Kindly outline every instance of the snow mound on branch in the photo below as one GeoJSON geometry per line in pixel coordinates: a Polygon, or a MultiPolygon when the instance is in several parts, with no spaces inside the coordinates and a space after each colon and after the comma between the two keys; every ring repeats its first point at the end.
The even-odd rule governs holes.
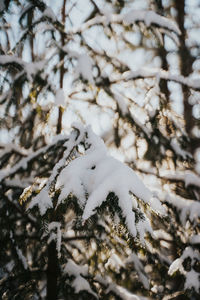
{"type": "Polygon", "coordinates": [[[124,15],[124,22],[127,24],[135,23],[135,22],[140,20],[145,22],[147,26],[150,26],[152,24],[157,24],[165,28],[165,27],[179,34],[181,33],[180,30],[177,25],[173,20],[169,20],[168,18],[161,16],[153,11],[147,10],[131,10],[131,11],[124,15]]]}
{"type": "Polygon", "coordinates": [[[66,273],[70,275],[70,276],[72,275],[76,277],[81,275],[86,276],[88,275],[88,265],[79,265],[75,263],[72,259],[69,259],[67,263],[64,268],[64,273],[66,273]]]}
{"type": "Polygon", "coordinates": [[[199,277],[199,273],[195,271],[193,267],[194,267],[195,263],[199,261],[200,257],[200,254],[198,250],[195,250],[190,247],[186,247],[181,256],[178,258],[171,264],[169,269],[168,272],[169,275],[173,275],[176,271],[178,271],[185,276],[185,281],[184,288],[185,290],[194,288],[197,293],[199,293],[200,285],[199,277]],[[191,262],[191,269],[190,271],[186,271],[184,268],[183,264],[185,259],[186,259],[189,258],[191,262]]]}
{"type": "Polygon", "coordinates": [[[79,204],[83,209],[82,219],[85,221],[92,216],[101,205],[106,200],[108,195],[113,192],[118,197],[118,204],[126,221],[126,224],[132,236],[136,237],[137,233],[140,235],[140,238],[143,242],[145,232],[152,232],[152,230],[148,220],[143,213],[143,219],[136,221],[135,211],[139,209],[138,202],[134,199],[133,195],[141,199],[144,203],[149,204],[153,203],[153,209],[163,212],[159,201],[154,198],[152,200],[152,194],[135,173],[132,169],[107,154],[107,150],[102,140],[94,134],[90,128],[87,128],[87,138],[88,150],[86,150],[84,155],[77,158],[70,162],[62,171],[58,177],[56,187],[57,189],[61,188],[61,193],[59,197],[57,206],[71,194],[77,197],[79,204]]]}
{"type": "Polygon", "coordinates": [[[93,294],[96,298],[97,296],[92,290],[88,282],[83,276],[88,276],[88,265],[83,265],[81,266],[76,264],[73,260],[69,259],[67,263],[64,268],[64,272],[66,275],[66,273],[70,276],[74,276],[75,278],[72,283],[72,287],[75,289],[75,293],[79,293],[81,291],[86,291],[91,294],[93,294]]]}
{"type": "Polygon", "coordinates": [[[51,199],[49,195],[47,190],[45,189],[43,189],[37,196],[33,198],[33,199],[30,203],[28,207],[28,209],[32,209],[34,206],[38,205],[39,210],[41,215],[44,215],[47,209],[54,207],[51,199]]]}
{"type": "Polygon", "coordinates": [[[87,54],[82,54],[78,56],[77,66],[77,70],[80,75],[85,79],[88,80],[89,83],[94,84],[94,81],[92,72],[93,62],[91,57],[87,54]]]}

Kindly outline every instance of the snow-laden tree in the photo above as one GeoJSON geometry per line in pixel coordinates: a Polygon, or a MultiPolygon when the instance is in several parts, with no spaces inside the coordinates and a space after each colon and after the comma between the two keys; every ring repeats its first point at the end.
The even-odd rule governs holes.
{"type": "Polygon", "coordinates": [[[0,259],[0,294],[3,299],[73,299],[99,298],[104,299],[137,299],[144,296],[154,299],[199,299],[200,256],[199,219],[200,212],[199,193],[200,182],[199,169],[199,91],[200,87],[199,70],[199,1],[117,1],[96,0],[74,1],[6,0],[0,2],[0,63],[1,71],[0,84],[1,94],[0,98],[1,196],[0,224],[2,249],[0,259]],[[79,124],[72,125],[76,120],[79,124]]]}

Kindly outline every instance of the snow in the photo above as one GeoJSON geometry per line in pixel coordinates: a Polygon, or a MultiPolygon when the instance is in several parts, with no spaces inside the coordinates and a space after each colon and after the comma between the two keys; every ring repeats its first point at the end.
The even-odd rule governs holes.
{"type": "Polygon", "coordinates": [[[74,280],[72,284],[72,288],[73,286],[75,290],[75,293],[79,293],[79,292],[84,290],[95,295],[92,291],[88,282],[88,281],[81,276],[77,276],[74,280]]]}
{"type": "Polygon", "coordinates": [[[197,293],[199,293],[200,283],[199,277],[199,273],[196,272],[192,269],[191,271],[187,273],[186,279],[184,287],[185,289],[189,289],[194,288],[197,293]]]}
{"type": "Polygon", "coordinates": [[[128,71],[124,72],[122,76],[122,79],[127,80],[141,78],[152,78],[154,77],[158,79],[163,79],[176,82],[187,86],[196,90],[199,90],[200,88],[200,79],[198,78],[195,79],[191,77],[185,77],[181,75],[177,75],[169,72],[162,69],[156,68],[151,68],[143,67],[136,70],[128,71]]]}
{"type": "Polygon", "coordinates": [[[32,209],[33,207],[37,205],[39,209],[39,210],[42,217],[50,207],[51,209],[53,206],[52,200],[50,196],[49,195],[48,191],[45,189],[44,189],[35,197],[34,197],[28,206],[28,209],[32,209]]]}
{"type": "Polygon", "coordinates": [[[55,105],[58,106],[65,106],[65,97],[63,89],[57,89],[55,97],[55,105]]]}
{"type": "Polygon", "coordinates": [[[180,258],[176,259],[172,264],[170,267],[169,275],[170,273],[170,275],[174,273],[177,269],[177,268],[172,265],[174,265],[178,266],[177,265],[175,262],[179,260],[181,262],[182,262],[188,257],[190,257],[192,261],[196,259],[198,260],[200,257],[200,255],[198,251],[197,250],[193,250],[193,248],[191,247],[186,247],[183,252],[183,253],[180,258]]]}
{"type": "Polygon", "coordinates": [[[191,244],[200,244],[200,233],[199,235],[195,235],[191,236],[190,241],[191,244]]]}
{"type": "Polygon", "coordinates": [[[161,170],[160,172],[160,176],[167,179],[170,179],[184,181],[185,183],[185,187],[192,185],[199,187],[200,187],[200,176],[199,176],[192,171],[190,170],[183,171],[179,171],[173,172],[174,171],[161,170]]]}
{"type": "Polygon", "coordinates": [[[181,146],[180,146],[175,138],[172,138],[170,142],[170,144],[175,152],[176,153],[181,156],[184,158],[182,159],[186,159],[187,157],[191,157],[191,154],[188,152],[182,149],[181,146]]]}
{"type": "Polygon", "coordinates": [[[94,81],[92,73],[93,62],[91,58],[88,54],[85,53],[78,56],[77,66],[77,70],[79,74],[80,73],[84,79],[88,80],[89,83],[94,84],[94,81]]]}
{"type": "Polygon", "coordinates": [[[13,151],[25,156],[29,154],[30,154],[30,150],[24,148],[19,146],[19,145],[12,143],[0,143],[0,148],[4,148],[2,149],[0,149],[0,155],[3,156],[5,154],[13,151]]]}
{"type": "MultiPolygon", "coordinates": [[[[153,233],[150,223],[147,217],[140,207],[140,201],[148,205],[154,210],[159,213],[163,213],[164,210],[159,201],[143,183],[132,169],[109,155],[102,139],[93,133],[90,127],[85,128],[78,124],[74,124],[75,129],[69,137],[65,137],[66,140],[64,144],[65,150],[63,156],[53,168],[51,175],[39,193],[31,201],[27,209],[31,209],[37,205],[41,215],[44,215],[48,209],[53,208],[53,204],[52,200],[56,191],[60,190],[60,194],[57,203],[56,208],[71,194],[77,197],[78,203],[83,210],[82,219],[84,222],[94,214],[99,206],[106,200],[108,195],[112,192],[117,196],[115,201],[118,200],[118,204],[121,209],[122,214],[125,219],[128,230],[133,237],[139,236],[141,243],[144,243],[144,239],[146,232],[153,233]],[[143,217],[136,221],[135,212],[141,212],[143,217]],[[84,143],[86,149],[78,153],[80,143],[84,143]],[[140,198],[139,202],[135,197],[140,198]],[[56,187],[52,189],[52,184],[56,187]]],[[[20,167],[26,167],[30,157],[21,160],[20,165],[14,167],[16,171],[20,167]]],[[[41,149],[37,154],[41,153],[49,147],[41,149]]],[[[62,137],[58,137],[54,142],[60,139],[62,137]]],[[[34,153],[29,156],[33,157],[34,153]]],[[[61,248],[57,245],[58,250],[61,248]]]]}
{"type": "Polygon", "coordinates": [[[43,14],[43,16],[45,16],[52,20],[54,22],[58,21],[57,20],[57,19],[53,11],[50,7],[47,6],[44,11],[43,14]]]}
{"type": "MultiPolygon", "coordinates": [[[[27,208],[28,209],[30,209],[34,207],[34,206],[38,206],[41,215],[44,215],[48,209],[53,207],[52,199],[51,198],[49,194],[51,185],[57,175],[59,171],[67,161],[71,159],[71,154],[73,157],[73,151],[79,143],[81,138],[82,138],[81,130],[82,129],[77,126],[80,133],[78,139],[77,137],[77,133],[73,132],[69,138],[66,136],[60,135],[55,138],[53,144],[59,141],[60,140],[66,140],[65,144],[64,142],[64,147],[66,147],[66,151],[65,149],[63,156],[59,161],[54,167],[52,171],[52,173],[47,182],[45,186],[36,197],[34,197],[27,208]]],[[[49,145],[45,147],[48,149],[49,145]]],[[[38,150],[39,154],[41,151],[38,150]]],[[[41,148],[44,150],[45,146],[44,148],[41,148]]]]}
{"type": "Polygon", "coordinates": [[[125,14],[114,14],[107,12],[106,11],[106,15],[100,16],[101,15],[96,16],[83,24],[82,25],[75,28],[70,32],[70,34],[74,34],[82,32],[88,29],[93,26],[100,24],[102,24],[105,26],[109,23],[124,23],[125,25],[134,23],[138,21],[142,21],[148,26],[152,25],[150,24],[155,24],[161,27],[168,29],[169,31],[173,31],[178,34],[180,34],[180,31],[176,23],[172,20],[163,16],[161,16],[153,11],[149,10],[131,10],[131,11],[125,14]]]}
{"type": "Polygon", "coordinates": [[[26,62],[20,58],[16,56],[12,55],[0,55],[0,65],[13,64],[20,66],[20,69],[15,78],[15,81],[20,75],[21,77],[24,73],[25,72],[27,76],[27,78],[31,83],[35,74],[39,72],[39,71],[43,71],[46,63],[45,59],[37,62],[29,62],[31,63],[26,62]]]}
{"type": "Polygon", "coordinates": [[[177,195],[176,196],[169,192],[165,197],[165,200],[172,205],[177,208],[177,209],[180,213],[180,219],[182,224],[185,225],[188,217],[191,222],[197,223],[200,216],[200,203],[194,200],[188,199],[187,200],[177,195]]]}
{"type": "Polygon", "coordinates": [[[74,287],[75,291],[75,293],[79,293],[79,292],[84,290],[91,294],[93,294],[96,298],[97,296],[92,290],[88,282],[83,276],[88,276],[88,265],[79,265],[75,263],[72,259],[68,259],[68,261],[64,268],[64,274],[66,274],[66,273],[70,276],[74,276],[75,278],[73,281],[72,286],[74,287]]]}
{"type": "Polygon", "coordinates": [[[118,274],[120,272],[120,268],[125,266],[124,265],[124,264],[120,258],[115,252],[114,250],[111,250],[111,253],[109,258],[106,264],[105,263],[105,268],[109,268],[110,266],[110,268],[115,270],[118,274]]]}
{"type": "Polygon", "coordinates": [[[146,298],[140,297],[139,297],[131,293],[126,289],[118,285],[113,284],[109,284],[109,287],[107,289],[107,294],[110,291],[112,291],[122,299],[125,300],[137,300],[144,299],[146,298]]]}
{"type": "Polygon", "coordinates": [[[199,273],[198,273],[192,268],[195,262],[200,260],[200,255],[199,251],[195,250],[194,250],[190,247],[186,247],[179,259],[178,257],[172,264],[171,264],[169,269],[168,272],[169,275],[173,275],[175,272],[179,270],[179,272],[185,276],[185,282],[184,289],[189,289],[194,288],[198,294],[199,291],[200,285],[199,277],[199,273]],[[191,260],[191,270],[187,272],[184,268],[183,265],[184,260],[189,257],[191,260]]]}
{"type": "Polygon", "coordinates": [[[134,201],[133,195],[141,199],[144,203],[152,205],[153,209],[158,210],[162,208],[158,199],[154,198],[151,192],[143,183],[132,169],[107,154],[107,150],[102,140],[92,132],[91,128],[87,127],[87,133],[88,137],[86,141],[88,148],[85,152],[85,154],[69,162],[69,164],[62,170],[57,179],[56,188],[61,190],[57,205],[59,205],[68,197],[70,193],[77,197],[79,204],[83,209],[82,219],[85,221],[93,215],[98,207],[105,201],[109,193],[113,192],[118,198],[118,204],[126,221],[127,226],[131,234],[136,237],[137,233],[139,234],[142,242],[144,241],[144,235],[146,231],[153,233],[148,219],[144,215],[144,219],[135,224],[135,213],[133,209],[137,210],[139,207],[137,201],[134,201]]]}
{"type": "MultiPolygon", "coordinates": [[[[58,257],[60,257],[61,243],[61,231],[60,226],[61,228],[61,223],[59,222],[54,222],[56,221],[52,222],[48,225],[48,230],[51,235],[51,230],[52,232],[55,228],[57,230],[57,234],[55,239],[56,241],[56,247],[58,255],[58,257]]],[[[51,237],[50,235],[50,240],[52,240],[51,237]]]]}
{"type": "Polygon", "coordinates": [[[167,241],[171,241],[172,240],[172,236],[168,233],[163,230],[164,229],[160,229],[158,230],[154,230],[154,234],[155,238],[163,240],[161,239],[163,239],[167,241]]]}
{"type": "Polygon", "coordinates": [[[117,103],[122,114],[123,115],[125,116],[128,112],[128,108],[125,101],[125,97],[124,97],[120,94],[116,92],[114,92],[114,97],[117,103]]]}
{"type": "Polygon", "coordinates": [[[149,289],[149,281],[147,277],[146,278],[144,268],[138,257],[135,253],[132,252],[126,260],[126,264],[133,263],[136,271],[137,271],[139,278],[143,285],[146,289],[149,289]]]}
{"type": "Polygon", "coordinates": [[[88,274],[88,265],[79,265],[75,263],[72,259],[68,259],[68,261],[64,268],[64,273],[66,273],[70,275],[71,277],[72,275],[76,277],[76,276],[80,276],[82,274],[83,276],[87,276],[88,274]]]}
{"type": "Polygon", "coordinates": [[[123,19],[126,25],[127,23],[128,25],[136,22],[137,21],[144,21],[144,22],[148,27],[152,24],[156,24],[160,26],[161,27],[166,28],[177,33],[177,34],[181,34],[181,33],[176,23],[172,20],[169,20],[171,19],[159,15],[153,11],[143,10],[132,10],[126,14],[123,19]]]}
{"type": "Polygon", "coordinates": [[[178,269],[182,274],[184,271],[182,264],[182,260],[179,258],[177,259],[171,264],[169,269],[168,272],[169,275],[173,275],[178,269]]]}

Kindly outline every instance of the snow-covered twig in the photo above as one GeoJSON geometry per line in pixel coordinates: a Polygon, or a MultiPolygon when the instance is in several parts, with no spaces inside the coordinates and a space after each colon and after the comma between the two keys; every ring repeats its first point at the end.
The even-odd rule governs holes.
{"type": "Polygon", "coordinates": [[[136,22],[140,21],[144,22],[147,26],[154,24],[160,27],[165,28],[178,34],[180,34],[180,31],[176,23],[168,18],[161,16],[153,11],[149,10],[131,10],[131,11],[125,14],[109,14],[101,16],[99,15],[91,19],[79,27],[72,29],[72,31],[68,33],[70,34],[74,34],[83,32],[89,28],[96,25],[100,24],[117,23],[123,23],[126,25],[132,24],[136,22]]]}
{"type": "Polygon", "coordinates": [[[127,80],[145,78],[154,78],[167,80],[182,84],[183,85],[187,86],[195,90],[200,90],[200,78],[194,79],[190,77],[185,77],[181,75],[176,75],[172,74],[169,72],[162,69],[154,68],[144,68],[144,67],[134,71],[128,71],[123,74],[122,79],[127,80]]]}

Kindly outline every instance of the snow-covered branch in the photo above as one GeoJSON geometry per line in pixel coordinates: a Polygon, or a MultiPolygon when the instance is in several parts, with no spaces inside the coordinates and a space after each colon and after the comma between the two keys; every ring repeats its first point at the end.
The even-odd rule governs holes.
{"type": "Polygon", "coordinates": [[[195,90],[200,90],[200,80],[199,78],[195,79],[190,77],[185,77],[181,75],[176,75],[164,70],[155,68],[140,68],[140,69],[133,71],[128,71],[123,74],[122,78],[125,80],[137,79],[144,78],[155,78],[159,81],[161,79],[172,81],[178,83],[179,83],[195,90]]]}
{"type": "MultiPolygon", "coordinates": [[[[13,175],[19,171],[20,169],[25,170],[27,167],[29,162],[30,162],[35,159],[40,155],[43,153],[45,153],[58,142],[63,140],[63,144],[68,138],[68,136],[60,135],[58,136],[57,136],[51,144],[43,147],[34,152],[31,153],[26,157],[22,159],[12,167],[10,169],[6,168],[6,170],[2,170],[0,174],[0,180],[3,180],[13,175]]],[[[22,148],[22,152],[23,154],[23,150],[22,148]]]]}
{"type": "Polygon", "coordinates": [[[110,23],[123,23],[124,25],[128,25],[133,24],[136,22],[140,21],[145,22],[146,26],[150,26],[151,24],[156,25],[160,27],[165,28],[178,34],[180,34],[180,31],[176,23],[172,20],[163,16],[161,16],[153,11],[149,10],[131,10],[131,11],[125,14],[112,14],[106,13],[106,15],[99,15],[91,19],[83,24],[79,27],[72,29],[72,31],[68,33],[70,34],[74,34],[83,32],[93,26],[95,26],[99,24],[106,25],[110,23]]]}
{"type": "Polygon", "coordinates": [[[0,55],[0,66],[4,66],[11,65],[15,67],[19,70],[20,73],[17,76],[21,75],[20,76],[25,72],[26,75],[28,80],[31,82],[34,75],[40,71],[42,71],[44,68],[46,61],[44,60],[37,62],[33,62],[29,63],[16,56],[12,55],[0,55]]]}

